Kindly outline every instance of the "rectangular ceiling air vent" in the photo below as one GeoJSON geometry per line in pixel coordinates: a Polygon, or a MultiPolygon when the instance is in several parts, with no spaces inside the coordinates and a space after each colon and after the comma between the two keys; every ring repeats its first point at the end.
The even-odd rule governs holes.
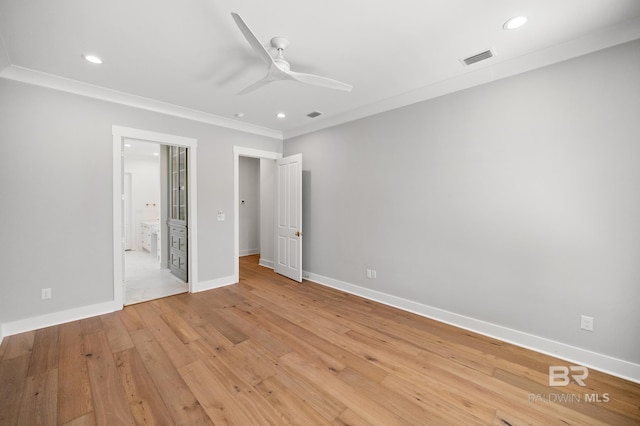
{"type": "Polygon", "coordinates": [[[318,111],[314,111],[308,114],[306,115],[311,118],[315,118],[321,115],[322,113],[318,111]]]}
{"type": "Polygon", "coordinates": [[[461,59],[461,61],[464,65],[468,66],[481,61],[491,58],[495,56],[495,52],[491,49],[485,51],[471,56],[464,59],[461,59]]]}

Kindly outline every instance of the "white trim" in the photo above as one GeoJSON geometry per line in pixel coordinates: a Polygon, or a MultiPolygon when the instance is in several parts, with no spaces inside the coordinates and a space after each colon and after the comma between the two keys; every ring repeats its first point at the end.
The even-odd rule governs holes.
{"type": "Polygon", "coordinates": [[[119,104],[204,123],[276,139],[283,140],[282,131],[251,124],[221,116],[167,103],[78,81],[14,65],[10,65],[0,71],[0,77],[39,86],[119,104]]]}
{"type": "Polygon", "coordinates": [[[402,298],[366,288],[305,271],[302,275],[310,281],[356,295],[448,324],[538,352],[578,364],[638,383],[640,383],[640,365],[555,341],[473,318],[440,309],[402,298]]]}
{"type": "Polygon", "coordinates": [[[239,255],[240,257],[253,255],[261,253],[259,248],[254,248],[252,249],[239,250],[239,255]]]}
{"type": "Polygon", "coordinates": [[[327,117],[312,124],[285,131],[259,126],[217,115],[175,105],[58,76],[14,65],[10,65],[0,71],[0,77],[111,102],[231,129],[264,136],[280,140],[284,140],[408,105],[539,68],[634,40],[640,38],[640,18],[634,18],[617,25],[535,52],[501,62],[497,62],[477,67],[468,73],[461,70],[460,74],[451,78],[376,102],[358,107],[331,117],[327,117]]]}
{"type": "Polygon", "coordinates": [[[274,160],[282,158],[282,153],[260,150],[238,146],[233,146],[234,164],[234,272],[235,282],[239,282],[239,258],[240,254],[239,245],[239,172],[239,157],[261,158],[274,160]]]}
{"type": "Polygon", "coordinates": [[[114,302],[104,302],[102,303],[65,310],[9,322],[0,325],[0,329],[2,329],[3,336],[10,336],[16,334],[74,321],[109,313],[117,310],[114,302]]]}
{"type": "Polygon", "coordinates": [[[198,287],[198,248],[197,239],[198,235],[197,206],[197,139],[114,125],[112,129],[113,139],[113,248],[114,270],[114,302],[117,309],[122,309],[124,302],[123,286],[124,282],[124,265],[122,191],[123,171],[122,154],[124,138],[139,140],[169,145],[188,147],[188,204],[187,208],[188,220],[188,271],[189,291],[194,292],[194,288],[198,287]]]}
{"type": "Polygon", "coordinates": [[[236,284],[239,280],[236,280],[234,276],[226,276],[228,277],[223,277],[198,283],[198,285],[193,288],[191,292],[193,293],[198,292],[210,290],[230,285],[236,284]]]}
{"type": "Polygon", "coordinates": [[[272,269],[276,268],[275,267],[274,261],[268,260],[266,260],[262,258],[260,258],[259,263],[260,266],[266,267],[272,269]]]}
{"type": "Polygon", "coordinates": [[[125,242],[123,241],[124,231],[124,198],[123,175],[124,171],[123,160],[123,151],[124,147],[123,138],[127,131],[122,131],[116,126],[112,126],[113,144],[113,170],[112,174],[113,184],[113,198],[112,202],[113,210],[113,228],[112,232],[113,256],[113,274],[114,286],[113,301],[118,310],[124,307],[123,301],[124,297],[123,293],[124,277],[124,249],[125,242]]]}

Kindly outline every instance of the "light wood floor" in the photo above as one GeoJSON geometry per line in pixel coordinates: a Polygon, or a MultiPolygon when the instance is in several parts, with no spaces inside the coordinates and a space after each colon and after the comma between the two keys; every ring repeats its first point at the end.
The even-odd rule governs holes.
{"type": "Polygon", "coordinates": [[[640,424],[640,385],[591,370],[585,386],[548,387],[548,366],[571,364],[309,282],[297,284],[257,265],[257,256],[242,258],[240,284],[196,294],[183,294],[127,307],[123,311],[4,338],[0,351],[0,425],[236,424],[240,425],[403,424],[508,425],[531,424],[549,425],[640,424]],[[585,402],[585,394],[597,394],[601,402],[585,402]]]}

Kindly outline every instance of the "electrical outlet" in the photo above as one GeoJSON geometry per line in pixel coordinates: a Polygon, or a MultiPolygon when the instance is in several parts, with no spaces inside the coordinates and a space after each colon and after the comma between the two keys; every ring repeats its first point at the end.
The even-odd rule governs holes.
{"type": "Polygon", "coordinates": [[[371,273],[371,278],[376,279],[377,277],[377,272],[374,270],[372,270],[371,273]]]}
{"type": "Polygon", "coordinates": [[[366,277],[368,278],[372,278],[372,270],[370,269],[366,269],[366,277]]]}
{"type": "Polygon", "coordinates": [[[593,331],[594,319],[595,318],[583,315],[581,317],[581,329],[589,331],[593,331]]]}
{"type": "Polygon", "coordinates": [[[42,289],[41,295],[41,299],[43,300],[45,299],[49,299],[52,297],[52,293],[51,288],[44,288],[46,289],[42,289]]]}

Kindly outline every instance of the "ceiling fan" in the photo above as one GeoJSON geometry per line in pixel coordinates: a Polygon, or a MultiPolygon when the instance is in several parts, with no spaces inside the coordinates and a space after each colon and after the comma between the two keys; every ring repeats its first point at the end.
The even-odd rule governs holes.
{"type": "Polygon", "coordinates": [[[246,94],[274,81],[283,80],[292,80],[307,84],[348,92],[352,90],[352,85],[328,78],[320,76],[291,71],[289,63],[284,59],[283,54],[284,49],[288,46],[289,42],[286,38],[280,37],[273,37],[270,42],[272,47],[278,50],[277,56],[273,58],[249,28],[242,18],[236,13],[231,13],[232,16],[242,33],[258,56],[267,64],[268,68],[266,76],[239,92],[238,95],[246,94]]]}

